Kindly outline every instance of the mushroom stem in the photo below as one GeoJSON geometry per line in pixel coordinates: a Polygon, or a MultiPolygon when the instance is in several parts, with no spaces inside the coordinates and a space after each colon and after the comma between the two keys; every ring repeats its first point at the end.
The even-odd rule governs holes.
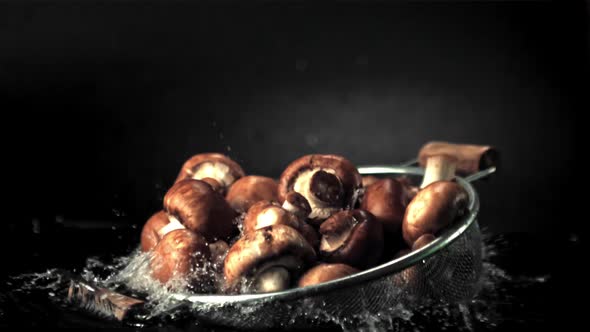
{"type": "Polygon", "coordinates": [[[424,188],[430,184],[437,181],[451,180],[455,177],[455,173],[457,161],[455,157],[443,154],[439,155],[435,155],[427,157],[425,173],[420,188],[424,188]]]}
{"type": "Polygon", "coordinates": [[[257,281],[255,286],[255,290],[260,293],[277,292],[289,288],[290,284],[290,274],[288,270],[284,267],[280,266],[276,266],[268,269],[258,275],[257,281]]]}
{"type": "Polygon", "coordinates": [[[173,216],[169,216],[169,223],[164,226],[158,230],[158,234],[161,239],[165,235],[175,230],[181,229],[185,229],[184,225],[177,219],[173,216]]]}

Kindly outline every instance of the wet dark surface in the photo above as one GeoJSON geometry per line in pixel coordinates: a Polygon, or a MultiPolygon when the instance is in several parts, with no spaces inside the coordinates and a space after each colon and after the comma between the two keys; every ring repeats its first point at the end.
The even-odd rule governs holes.
{"type": "MultiPolygon", "coordinates": [[[[573,327],[581,318],[582,307],[574,305],[574,301],[584,301],[581,289],[584,280],[579,266],[585,246],[584,240],[575,234],[553,233],[511,233],[498,235],[486,235],[486,247],[489,254],[485,265],[496,277],[492,288],[483,289],[474,303],[468,303],[465,310],[454,304],[428,306],[415,311],[410,321],[401,320],[395,321],[393,326],[403,331],[436,331],[442,328],[450,330],[499,331],[514,329],[529,331],[546,329],[552,326],[573,327]]],[[[139,232],[136,228],[120,227],[113,229],[110,224],[96,225],[101,228],[83,229],[67,227],[62,223],[39,234],[12,234],[31,244],[20,253],[21,260],[4,265],[9,268],[3,270],[0,298],[0,327],[66,327],[105,328],[109,327],[136,328],[131,320],[124,323],[117,322],[80,309],[65,302],[67,282],[57,283],[54,278],[33,278],[22,273],[41,272],[56,268],[67,270],[73,275],[80,274],[87,258],[92,257],[107,261],[115,255],[126,255],[134,249],[139,232]],[[52,245],[63,241],[69,243],[68,247],[52,245]],[[61,286],[47,287],[52,282],[61,286]]],[[[214,330],[224,331],[229,329],[196,321],[189,312],[175,311],[173,317],[166,315],[141,322],[144,328],[170,331],[183,330],[214,330]]]]}

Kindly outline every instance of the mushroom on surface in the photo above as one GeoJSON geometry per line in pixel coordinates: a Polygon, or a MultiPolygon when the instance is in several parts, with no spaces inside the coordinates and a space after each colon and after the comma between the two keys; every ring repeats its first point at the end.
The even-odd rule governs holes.
{"type": "Polygon", "coordinates": [[[359,270],[345,264],[330,264],[324,263],[316,266],[306,272],[300,279],[298,285],[300,287],[310,286],[345,277],[359,272],[359,270]]]}
{"type": "Polygon", "coordinates": [[[402,231],[403,237],[408,246],[412,247],[415,241],[421,236],[428,233],[436,235],[443,229],[448,226],[459,217],[463,216],[467,211],[468,199],[468,195],[464,188],[455,182],[449,181],[437,181],[420,190],[407,207],[402,226],[402,231]]]}
{"type": "Polygon", "coordinates": [[[140,238],[141,250],[145,252],[152,250],[157,244],[160,241],[161,237],[159,234],[160,229],[167,225],[169,222],[168,216],[165,211],[159,211],[151,216],[148,220],[143,226],[140,238]]]}
{"type": "Polygon", "coordinates": [[[246,212],[254,204],[259,201],[265,200],[278,201],[278,185],[277,181],[271,178],[262,176],[250,175],[237,180],[229,189],[226,195],[226,199],[231,207],[238,212],[246,212]]]}
{"type": "Polygon", "coordinates": [[[192,156],[184,163],[178,176],[175,182],[178,182],[187,179],[191,179],[200,180],[206,178],[210,178],[217,181],[223,188],[227,188],[233,184],[238,179],[246,175],[245,173],[239,164],[223,154],[215,153],[203,153],[192,156]]]}
{"type": "Polygon", "coordinates": [[[321,235],[320,254],[324,261],[332,263],[344,263],[360,269],[371,267],[378,263],[381,257],[383,250],[383,226],[377,221],[373,215],[366,211],[362,210],[346,210],[334,214],[321,225],[319,230],[321,235]]]}
{"type": "Polygon", "coordinates": [[[260,201],[252,206],[246,214],[242,225],[243,233],[248,233],[272,225],[283,224],[292,227],[301,233],[311,245],[316,249],[319,244],[319,238],[315,229],[292,213],[284,209],[282,206],[275,202],[267,201],[260,201]]]}
{"type": "Polygon", "coordinates": [[[164,198],[164,207],[170,217],[174,217],[187,228],[204,236],[207,240],[212,241],[220,239],[227,239],[232,235],[237,232],[237,228],[232,221],[237,215],[221,195],[213,190],[210,185],[200,180],[187,179],[176,183],[169,189],[164,198]]]}
{"type": "Polygon", "coordinates": [[[289,192],[296,191],[306,198],[311,207],[310,220],[316,224],[320,224],[332,214],[346,208],[351,208],[357,190],[362,187],[362,178],[355,166],[349,161],[343,157],[335,155],[325,155],[315,154],[301,157],[290,164],[282,174],[279,183],[279,197],[283,202],[289,192]]]}
{"type": "Polygon", "coordinates": [[[245,292],[271,292],[283,290],[290,287],[304,269],[315,261],[316,257],[315,251],[304,237],[296,230],[286,225],[273,225],[243,235],[230,249],[224,261],[224,275],[229,289],[236,290],[241,285],[247,286],[245,292]]]}
{"type": "Polygon", "coordinates": [[[182,278],[188,277],[193,272],[195,268],[204,266],[205,262],[210,258],[210,252],[206,242],[205,238],[187,229],[180,229],[167,233],[155,247],[150,262],[151,273],[153,277],[163,283],[166,283],[174,277],[182,278]]]}

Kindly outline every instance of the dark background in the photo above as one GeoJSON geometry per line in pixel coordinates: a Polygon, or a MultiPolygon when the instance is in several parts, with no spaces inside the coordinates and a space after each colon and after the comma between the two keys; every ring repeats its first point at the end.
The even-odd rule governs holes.
{"type": "Polygon", "coordinates": [[[277,176],[290,161],[307,153],[334,153],[344,155],[357,164],[396,163],[414,157],[422,144],[433,139],[498,146],[503,159],[501,172],[489,181],[477,184],[482,202],[480,224],[490,233],[523,231],[579,234],[583,220],[573,217],[581,198],[573,193],[580,178],[584,146],[578,138],[584,127],[581,114],[587,110],[588,8],[584,2],[368,2],[206,1],[10,1],[0,3],[0,101],[5,177],[5,213],[11,239],[52,228],[55,222],[81,226],[98,220],[137,225],[137,234],[143,222],[161,207],[161,197],[174,180],[183,161],[195,153],[214,151],[226,153],[239,162],[248,173],[277,176]]]}
{"type": "MultiPolygon", "coordinates": [[[[537,287],[509,290],[504,313],[520,329],[536,330],[557,319],[561,329],[580,318],[569,296],[579,294],[582,228],[587,218],[578,216],[585,206],[584,195],[576,192],[585,188],[584,165],[588,79],[588,6],[585,2],[351,1],[31,1],[0,1],[0,96],[3,181],[2,276],[61,267],[78,273],[88,257],[125,255],[138,245],[141,226],[150,215],[161,208],[161,198],[175,178],[183,162],[193,154],[214,151],[228,153],[250,173],[277,176],[290,161],[307,153],[334,153],[344,155],[357,164],[394,164],[414,157],[423,143],[433,140],[495,145],[502,153],[502,170],[488,181],[476,183],[481,199],[480,225],[509,249],[498,254],[497,263],[511,275],[549,275],[549,282],[537,287]]],[[[102,319],[83,324],[78,316],[47,303],[48,295],[11,297],[16,284],[2,280],[0,290],[0,326],[101,326],[102,319]]]]}

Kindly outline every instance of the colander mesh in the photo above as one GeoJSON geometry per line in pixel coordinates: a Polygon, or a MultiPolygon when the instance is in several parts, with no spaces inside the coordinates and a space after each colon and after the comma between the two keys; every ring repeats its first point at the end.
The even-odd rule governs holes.
{"type": "Polygon", "coordinates": [[[451,243],[432,256],[399,272],[361,284],[291,301],[274,301],[235,305],[213,306],[203,306],[195,305],[194,312],[200,319],[225,326],[242,329],[261,329],[274,327],[297,328],[320,325],[327,321],[360,319],[378,315],[391,315],[399,312],[400,306],[407,309],[433,301],[456,302],[471,298],[477,293],[482,269],[482,246],[481,235],[478,224],[475,220],[464,232],[451,243]]]}

